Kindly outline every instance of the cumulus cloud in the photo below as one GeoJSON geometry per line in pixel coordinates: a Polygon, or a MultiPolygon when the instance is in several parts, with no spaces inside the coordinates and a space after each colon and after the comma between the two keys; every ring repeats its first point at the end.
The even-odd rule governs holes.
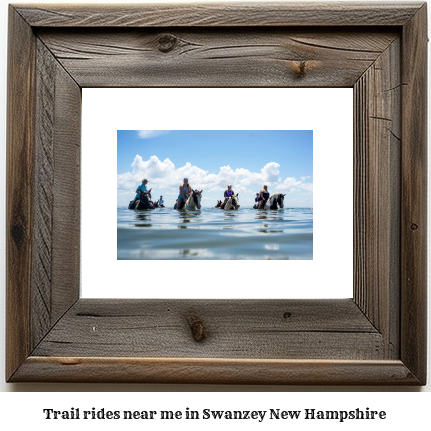
{"type": "Polygon", "coordinates": [[[278,163],[272,162],[270,163],[269,163],[261,170],[263,178],[262,177],[263,182],[272,183],[280,181],[279,173],[279,169],[280,165],[278,163]]]}
{"type": "Polygon", "coordinates": [[[140,155],[136,155],[132,164],[132,171],[117,175],[117,188],[120,190],[128,190],[132,189],[144,178],[148,179],[150,188],[156,183],[158,187],[165,188],[178,188],[179,184],[183,182],[183,178],[188,177],[193,179],[193,187],[199,187],[198,184],[205,182],[208,172],[201,169],[188,163],[183,167],[176,169],[172,161],[168,157],[163,161],[159,160],[157,156],[151,156],[149,160],[144,161],[140,155]]]}
{"type": "Polygon", "coordinates": [[[125,190],[133,191],[143,178],[148,179],[150,188],[157,185],[158,188],[177,190],[184,178],[189,178],[191,187],[211,191],[220,191],[225,190],[228,184],[232,184],[235,193],[250,193],[261,188],[263,184],[274,187],[279,191],[291,192],[300,188],[311,191],[313,185],[298,181],[294,178],[287,178],[282,184],[279,172],[280,164],[273,162],[268,163],[258,172],[253,172],[247,169],[241,168],[233,170],[229,165],[220,167],[219,173],[211,173],[188,162],[184,166],[176,168],[173,162],[168,158],[162,161],[154,155],[145,161],[140,155],[136,155],[131,166],[133,171],[117,175],[117,187],[119,191],[125,190]]]}
{"type": "Polygon", "coordinates": [[[148,139],[153,138],[160,135],[164,134],[169,133],[169,131],[151,130],[139,130],[138,133],[139,137],[143,139],[148,139]]]}
{"type": "Polygon", "coordinates": [[[279,191],[284,192],[290,193],[288,192],[293,192],[298,190],[297,187],[301,185],[303,181],[296,180],[295,177],[287,177],[284,181],[284,182],[280,184],[275,188],[279,191]]]}
{"type": "Polygon", "coordinates": [[[274,162],[270,162],[263,167],[260,172],[252,172],[246,169],[241,168],[236,170],[235,172],[237,176],[238,180],[242,186],[247,186],[264,183],[268,185],[275,184],[281,180],[279,176],[279,169],[280,165],[274,162]]]}
{"type": "MultiPolygon", "coordinates": [[[[275,187],[278,191],[282,192],[291,193],[299,191],[301,189],[311,192],[313,191],[313,184],[311,183],[304,183],[303,180],[298,180],[297,181],[295,177],[287,177],[283,182],[275,187]]],[[[310,178],[308,177],[300,177],[303,178],[310,178]]]]}

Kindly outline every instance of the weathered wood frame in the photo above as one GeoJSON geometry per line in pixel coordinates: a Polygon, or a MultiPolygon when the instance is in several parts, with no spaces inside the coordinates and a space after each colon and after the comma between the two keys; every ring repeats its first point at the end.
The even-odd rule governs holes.
{"type": "Polygon", "coordinates": [[[48,5],[10,6],[9,22],[7,152],[7,350],[6,377],[7,381],[264,383],[279,384],[367,384],[423,385],[426,381],[426,93],[426,54],[427,36],[426,3],[399,4],[338,3],[318,4],[130,5],[48,5]],[[80,140],[81,87],[203,86],[354,87],[354,299],[341,300],[92,300],[79,298],[80,140]],[[67,195],[68,205],[60,199],[67,195]]]}

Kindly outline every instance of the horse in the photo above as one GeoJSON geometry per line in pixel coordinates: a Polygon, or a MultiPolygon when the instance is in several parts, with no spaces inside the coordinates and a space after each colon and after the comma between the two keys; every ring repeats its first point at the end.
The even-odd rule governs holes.
{"type": "Polygon", "coordinates": [[[130,210],[136,209],[136,206],[139,205],[140,201],[140,197],[139,197],[129,202],[128,209],[132,209],[130,210]]]}
{"type": "Polygon", "coordinates": [[[220,206],[222,203],[222,201],[220,200],[218,200],[216,205],[215,208],[220,208],[220,206]]]}
{"type": "Polygon", "coordinates": [[[237,195],[233,195],[229,197],[224,206],[223,209],[226,210],[234,209],[235,210],[239,208],[240,207],[239,202],[238,193],[237,195]]]}
{"type": "Polygon", "coordinates": [[[274,193],[274,194],[270,196],[269,200],[267,201],[265,205],[265,209],[277,210],[279,208],[277,207],[284,208],[284,198],[285,194],[279,193],[274,193]]]}
{"type": "MultiPolygon", "coordinates": [[[[141,190],[139,199],[136,202],[133,209],[137,210],[148,209],[154,209],[155,207],[154,203],[151,200],[151,190],[153,189],[151,189],[147,191],[142,191],[141,190]]],[[[129,207],[130,209],[130,204],[129,207]]]]}
{"type": "Polygon", "coordinates": [[[204,190],[198,191],[194,190],[189,197],[186,202],[183,208],[184,209],[189,210],[193,210],[200,209],[201,207],[201,203],[202,191],[204,190]]]}
{"type": "MultiPolygon", "coordinates": [[[[270,210],[277,210],[279,206],[280,208],[284,208],[284,200],[285,194],[279,193],[275,193],[270,196],[270,197],[265,203],[264,207],[261,209],[270,210]]],[[[254,209],[258,209],[258,203],[256,203],[253,207],[254,209]]]]}
{"type": "MultiPolygon", "coordinates": [[[[199,191],[194,190],[188,198],[186,202],[182,208],[180,209],[193,210],[200,209],[201,207],[201,199],[203,190],[199,191]]],[[[177,209],[177,202],[174,206],[174,209],[177,209]]]]}

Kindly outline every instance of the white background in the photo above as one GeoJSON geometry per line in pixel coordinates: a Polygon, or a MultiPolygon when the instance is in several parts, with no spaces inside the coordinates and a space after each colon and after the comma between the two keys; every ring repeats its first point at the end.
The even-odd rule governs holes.
{"type": "MultiPolygon", "coordinates": [[[[36,429],[55,430],[97,429],[140,429],[160,428],[161,422],[154,425],[137,422],[128,425],[115,423],[67,422],[48,422],[43,419],[42,408],[70,409],[70,407],[123,409],[127,408],[136,410],[155,409],[165,409],[178,410],[186,408],[242,408],[246,404],[248,408],[259,409],[271,408],[300,409],[306,408],[335,409],[345,407],[349,409],[369,407],[378,410],[387,410],[388,418],[384,425],[380,422],[362,422],[337,424],[333,422],[297,422],[296,426],[283,422],[277,427],[297,429],[357,429],[367,427],[373,429],[392,429],[400,427],[404,429],[429,429],[429,407],[431,403],[431,384],[423,388],[383,387],[340,387],[233,386],[169,385],[156,385],[70,384],[6,384],[0,379],[0,424],[3,429],[8,429],[31,426],[36,429]],[[184,394],[169,393],[157,394],[162,391],[184,391],[184,394]],[[388,393],[375,392],[381,390],[394,392],[388,393]],[[122,394],[109,393],[123,390],[122,394]],[[39,394],[32,394],[33,391],[44,392],[39,394]],[[241,391],[253,391],[253,393],[245,393],[241,391]],[[308,392],[298,394],[294,391],[308,392]],[[240,394],[228,391],[240,391],[240,394]],[[428,393],[411,393],[424,391],[428,393]],[[86,391],[78,394],[77,391],[86,391]]],[[[0,182],[0,222],[4,227],[5,167],[6,45],[7,25],[7,2],[1,2],[0,9],[0,171],[2,175],[0,182]]],[[[3,228],[0,234],[1,291],[0,302],[0,314],[4,316],[5,305],[4,298],[5,237],[3,228]]],[[[257,424],[224,423],[212,422],[209,426],[199,421],[192,426],[202,428],[203,424],[208,429],[258,427],[268,430],[268,423],[257,424]]],[[[4,369],[4,317],[0,323],[0,369],[4,369]]],[[[192,427],[189,422],[175,422],[175,428],[192,427]]],[[[27,3],[17,0],[13,3],[27,3]]]]}
{"type": "Polygon", "coordinates": [[[83,89],[82,196],[82,298],[216,298],[352,298],[353,288],[353,89],[292,89],[282,88],[228,89],[207,88],[183,89],[83,89]],[[313,260],[263,260],[257,261],[237,260],[233,262],[236,271],[229,271],[230,284],[220,283],[219,278],[226,270],[226,261],[193,261],[193,268],[198,270],[196,283],[177,283],[177,274],[183,273],[185,262],[180,260],[123,260],[117,261],[116,200],[116,182],[117,130],[196,130],[313,130],[313,198],[314,206],[313,247],[313,260]],[[96,219],[94,201],[97,187],[102,181],[105,189],[112,190],[112,196],[102,213],[98,208],[96,219]],[[256,278],[256,264],[264,274],[280,274],[277,283],[262,283],[262,278],[256,278]],[[136,274],[150,266],[146,285],[136,283],[136,274]],[[160,114],[166,105],[168,99],[170,111],[183,113],[168,119],[160,114]],[[322,280],[331,281],[323,285],[322,280]]]}

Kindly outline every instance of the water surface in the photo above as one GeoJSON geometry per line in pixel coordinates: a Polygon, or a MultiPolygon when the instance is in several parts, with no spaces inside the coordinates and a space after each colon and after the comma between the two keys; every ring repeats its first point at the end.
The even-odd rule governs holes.
{"type": "Polygon", "coordinates": [[[239,259],[275,259],[308,260],[313,258],[313,208],[287,208],[276,210],[256,210],[249,208],[227,211],[216,208],[204,208],[196,211],[176,210],[169,208],[136,211],[127,209],[127,207],[117,207],[117,259],[125,260],[138,259],[206,259],[210,260],[239,259]]]}

